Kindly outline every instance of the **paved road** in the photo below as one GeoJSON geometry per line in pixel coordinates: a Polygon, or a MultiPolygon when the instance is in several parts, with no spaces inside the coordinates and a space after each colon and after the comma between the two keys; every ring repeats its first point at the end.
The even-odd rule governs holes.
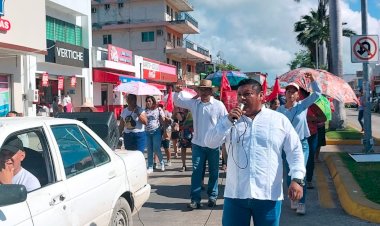
{"type": "MultiPolygon", "coordinates": [[[[354,109],[346,109],[346,113],[347,119],[348,124],[359,130],[361,129],[360,125],[357,119],[358,117],[358,111],[357,111],[354,109]]],[[[372,135],[375,137],[380,138],[380,114],[378,113],[372,113],[371,115],[372,135]]]]}
{"type": "MultiPolygon", "coordinates": [[[[179,160],[175,160],[173,166],[168,168],[166,172],[155,172],[149,177],[149,182],[152,186],[152,192],[148,201],[143,207],[139,213],[134,216],[134,225],[157,226],[184,226],[221,225],[223,198],[219,198],[217,202],[217,206],[213,209],[205,207],[199,210],[190,211],[185,207],[189,200],[189,192],[191,172],[178,172],[181,165],[179,160]]],[[[346,214],[339,204],[334,186],[324,163],[318,163],[316,171],[320,171],[316,175],[315,180],[318,188],[312,190],[308,190],[306,205],[307,205],[307,214],[304,216],[299,216],[292,210],[290,210],[289,201],[285,200],[283,205],[281,221],[281,225],[330,225],[345,226],[349,225],[362,226],[376,225],[361,220],[346,214]]],[[[222,195],[225,183],[223,171],[219,183],[220,192],[222,195]]],[[[204,191],[203,198],[203,203],[207,203],[207,197],[204,191]]],[[[188,156],[188,161],[190,165],[190,156],[188,156]]],[[[322,151],[327,153],[327,149],[322,151]]]]}

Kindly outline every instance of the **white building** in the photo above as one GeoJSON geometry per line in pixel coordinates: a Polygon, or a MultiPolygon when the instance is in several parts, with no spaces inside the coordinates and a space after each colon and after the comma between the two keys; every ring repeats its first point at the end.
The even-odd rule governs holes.
{"type": "Polygon", "coordinates": [[[91,0],[46,0],[46,36],[44,37],[48,54],[37,59],[37,73],[35,77],[35,81],[40,94],[40,104],[51,104],[54,96],[58,96],[62,99],[63,95],[68,93],[71,98],[74,107],[78,107],[87,99],[92,99],[93,89],[91,67],[92,69],[92,63],[90,59],[90,53],[92,45],[91,12],[91,0]],[[44,78],[47,73],[48,81],[43,82],[44,78]]]}
{"type": "Polygon", "coordinates": [[[36,88],[34,80],[37,68],[37,57],[42,57],[46,54],[45,5],[45,0],[21,1],[23,0],[14,0],[10,1],[0,1],[0,117],[5,116],[8,111],[16,111],[25,115],[35,115],[36,104],[34,104],[38,95],[32,95],[36,88]]]}
{"type": "MultiPolygon", "coordinates": [[[[204,62],[211,61],[209,50],[208,50],[185,38],[187,34],[199,34],[198,22],[187,13],[193,11],[193,7],[189,4],[187,0],[155,0],[137,1],[115,0],[92,0],[93,42],[94,46],[105,47],[110,44],[130,50],[135,54],[158,61],[177,66],[177,75],[181,78],[185,79],[190,83],[199,82],[199,76],[195,72],[195,66],[197,62],[204,62]]],[[[162,77],[149,78],[144,76],[145,79],[166,83],[171,83],[162,77]]]]}

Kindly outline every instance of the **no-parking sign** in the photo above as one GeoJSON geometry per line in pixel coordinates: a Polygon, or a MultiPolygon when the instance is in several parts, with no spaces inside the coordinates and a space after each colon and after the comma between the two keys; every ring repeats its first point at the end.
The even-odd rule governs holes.
{"type": "Polygon", "coordinates": [[[351,62],[354,63],[379,62],[379,43],[378,36],[376,35],[359,35],[357,36],[352,36],[351,39],[351,62]]]}

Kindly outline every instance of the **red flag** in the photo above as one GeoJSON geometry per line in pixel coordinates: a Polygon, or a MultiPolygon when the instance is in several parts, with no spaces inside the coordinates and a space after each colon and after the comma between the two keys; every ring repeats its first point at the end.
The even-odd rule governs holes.
{"type": "Polygon", "coordinates": [[[173,112],[174,108],[173,98],[172,87],[169,87],[168,96],[166,106],[166,110],[170,112],[173,112]]]}
{"type": "Polygon", "coordinates": [[[271,94],[270,94],[267,96],[266,96],[265,100],[267,101],[271,101],[276,98],[278,97],[280,90],[281,89],[280,86],[278,79],[279,78],[276,78],[274,86],[273,86],[271,94]]]}
{"type": "Polygon", "coordinates": [[[265,79],[262,85],[262,89],[264,96],[263,102],[265,102],[266,101],[265,96],[266,98],[267,88],[267,80],[265,76],[265,79]]]}
{"type": "Polygon", "coordinates": [[[222,101],[223,97],[223,92],[226,91],[230,91],[232,90],[229,82],[226,75],[228,73],[225,71],[223,71],[220,89],[220,98],[222,101]]]}

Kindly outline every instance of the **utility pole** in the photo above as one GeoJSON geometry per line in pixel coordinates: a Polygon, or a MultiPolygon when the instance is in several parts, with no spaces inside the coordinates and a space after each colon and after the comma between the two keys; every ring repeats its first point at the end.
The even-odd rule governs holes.
{"type": "MultiPolygon", "coordinates": [[[[373,140],[372,136],[371,119],[371,107],[370,98],[369,77],[369,67],[368,62],[363,62],[363,85],[362,89],[364,92],[364,138],[363,140],[364,150],[366,153],[373,152],[373,140]]],[[[368,30],[367,25],[367,0],[361,0],[361,7],[362,29],[362,35],[367,35],[368,30]]]]}

